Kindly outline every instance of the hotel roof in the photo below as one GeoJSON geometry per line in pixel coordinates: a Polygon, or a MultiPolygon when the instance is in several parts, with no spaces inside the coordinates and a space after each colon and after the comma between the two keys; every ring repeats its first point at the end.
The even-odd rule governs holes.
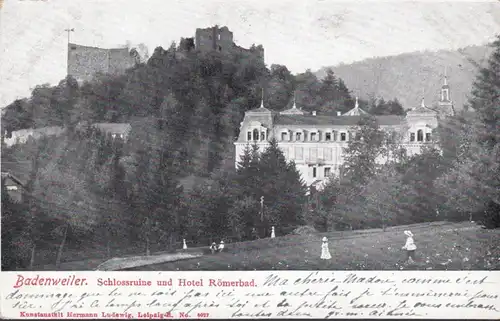
{"type": "MultiPolygon", "coordinates": [[[[275,125],[296,125],[311,126],[315,125],[326,126],[354,126],[358,124],[362,116],[343,116],[315,115],[277,115],[275,121],[275,125]]],[[[380,126],[401,125],[405,120],[405,116],[389,115],[385,115],[381,116],[374,116],[380,126]]]]}

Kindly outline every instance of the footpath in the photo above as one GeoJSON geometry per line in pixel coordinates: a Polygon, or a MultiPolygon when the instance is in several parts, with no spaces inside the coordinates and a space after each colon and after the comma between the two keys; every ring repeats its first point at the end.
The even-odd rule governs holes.
{"type": "Polygon", "coordinates": [[[146,256],[138,256],[122,258],[114,258],[106,261],[102,263],[95,268],[96,271],[114,271],[138,267],[149,265],[164,263],[181,260],[190,259],[202,256],[204,253],[198,253],[168,253],[146,256]]]}

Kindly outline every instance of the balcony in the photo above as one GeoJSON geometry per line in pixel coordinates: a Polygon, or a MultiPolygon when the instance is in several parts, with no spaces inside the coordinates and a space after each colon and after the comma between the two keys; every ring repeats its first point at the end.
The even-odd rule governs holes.
{"type": "Polygon", "coordinates": [[[315,165],[320,166],[324,165],[324,159],[322,158],[307,158],[305,161],[306,164],[310,166],[314,166],[315,165]]]}

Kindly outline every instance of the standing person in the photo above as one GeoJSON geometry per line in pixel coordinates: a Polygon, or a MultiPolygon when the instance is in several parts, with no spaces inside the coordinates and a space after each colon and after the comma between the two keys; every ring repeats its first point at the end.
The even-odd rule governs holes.
{"type": "Polygon", "coordinates": [[[257,229],[256,231],[255,227],[253,227],[251,232],[253,240],[255,240],[259,238],[258,236],[257,229]]]}
{"type": "Polygon", "coordinates": [[[217,246],[215,242],[212,242],[211,246],[210,247],[211,253],[214,254],[216,252],[217,248],[217,246]]]}
{"type": "Polygon", "coordinates": [[[271,238],[275,238],[275,228],[276,227],[272,226],[271,233],[271,238]]]}
{"type": "Polygon", "coordinates": [[[408,231],[404,231],[404,233],[407,237],[406,243],[405,244],[402,248],[402,249],[407,251],[407,262],[410,264],[414,263],[415,257],[415,251],[417,247],[416,246],[414,242],[413,235],[411,231],[407,230],[408,231]]]}
{"type": "Polygon", "coordinates": [[[218,248],[219,252],[222,252],[224,248],[224,242],[222,239],[221,241],[218,248]]]}
{"type": "Polygon", "coordinates": [[[321,253],[321,257],[319,257],[323,260],[328,260],[332,258],[329,251],[328,243],[328,239],[325,237],[324,236],[322,240],[321,253]]]}

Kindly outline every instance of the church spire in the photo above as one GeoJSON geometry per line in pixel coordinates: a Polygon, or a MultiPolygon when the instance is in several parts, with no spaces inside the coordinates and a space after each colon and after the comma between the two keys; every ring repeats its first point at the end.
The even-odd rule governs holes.
{"type": "Polygon", "coordinates": [[[422,94],[421,107],[423,108],[427,107],[425,105],[425,88],[422,89],[422,94]]]}
{"type": "Polygon", "coordinates": [[[296,109],[297,108],[296,103],[296,93],[294,90],[294,94],[293,107],[291,107],[296,109]]]}
{"type": "Polygon", "coordinates": [[[444,74],[444,82],[443,86],[447,86],[448,85],[447,80],[447,68],[445,65],[444,74]]]}
{"type": "Polygon", "coordinates": [[[259,107],[264,108],[264,88],[262,88],[261,102],[261,106],[259,107]]]}
{"type": "Polygon", "coordinates": [[[355,108],[359,108],[359,105],[358,98],[356,95],[355,100],[355,108]]]}

